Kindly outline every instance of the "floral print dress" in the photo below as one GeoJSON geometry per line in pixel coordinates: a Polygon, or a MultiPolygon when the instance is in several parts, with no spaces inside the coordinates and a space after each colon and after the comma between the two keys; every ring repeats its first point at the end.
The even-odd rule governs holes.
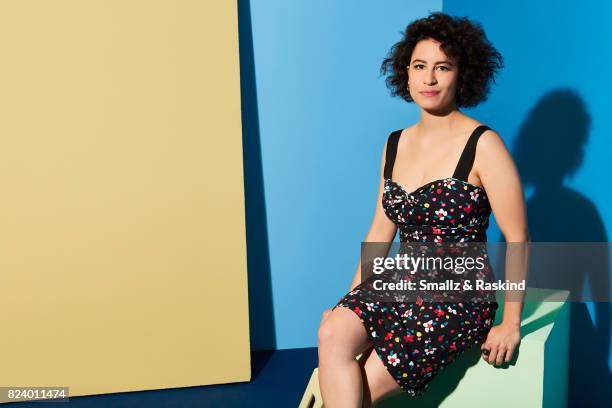
{"type": "MultiPolygon", "coordinates": [[[[375,350],[392,376],[405,392],[413,396],[423,394],[433,378],[467,349],[484,341],[494,321],[498,304],[493,296],[485,296],[478,301],[448,302],[423,299],[419,296],[414,302],[382,302],[371,297],[364,281],[342,297],[334,307],[345,307],[355,312],[364,325],[375,350]]],[[[393,131],[388,139],[384,172],[384,189],[382,205],[387,216],[398,226],[401,242],[486,242],[486,235],[491,209],[485,190],[467,182],[467,177],[472,166],[478,137],[490,127],[481,124],[471,134],[461,156],[453,177],[431,181],[411,192],[405,191],[403,187],[392,180],[391,176],[401,130],[393,131]]],[[[490,268],[484,272],[491,274],[490,268]]]]}

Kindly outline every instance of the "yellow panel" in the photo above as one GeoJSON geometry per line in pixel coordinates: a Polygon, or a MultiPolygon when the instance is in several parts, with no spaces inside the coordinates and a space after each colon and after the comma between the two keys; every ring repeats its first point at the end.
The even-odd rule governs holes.
{"type": "Polygon", "coordinates": [[[250,380],[250,370],[237,16],[236,1],[160,0],[3,0],[0,4],[0,269],[0,362],[0,386],[69,386],[71,396],[199,385],[250,380]]]}

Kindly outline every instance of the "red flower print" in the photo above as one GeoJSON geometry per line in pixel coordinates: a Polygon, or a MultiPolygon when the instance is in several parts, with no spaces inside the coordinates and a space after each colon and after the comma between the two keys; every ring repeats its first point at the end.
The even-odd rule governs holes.
{"type": "Polygon", "coordinates": [[[385,336],[384,340],[388,340],[392,338],[393,334],[392,332],[387,332],[387,334],[385,336]]]}
{"type": "Polygon", "coordinates": [[[354,310],[359,317],[363,316],[362,315],[362,312],[360,308],[357,305],[354,309],[354,310]]]}

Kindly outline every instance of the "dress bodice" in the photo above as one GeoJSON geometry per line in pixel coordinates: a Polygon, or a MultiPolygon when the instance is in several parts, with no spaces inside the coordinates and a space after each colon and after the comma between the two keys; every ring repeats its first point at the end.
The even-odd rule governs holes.
{"type": "MultiPolygon", "coordinates": [[[[485,243],[487,239],[486,230],[489,224],[491,209],[485,188],[466,182],[474,160],[477,140],[488,127],[482,124],[474,130],[468,139],[452,177],[434,180],[419,187],[411,192],[406,191],[400,184],[392,180],[392,171],[401,129],[390,134],[387,144],[386,158],[384,170],[384,189],[382,199],[382,205],[386,215],[398,226],[401,242],[462,243],[485,243]]],[[[469,281],[473,282],[477,280],[490,281],[493,276],[486,252],[486,244],[465,244],[462,254],[487,260],[484,269],[469,273],[453,275],[456,281],[469,281]]],[[[441,290],[421,293],[423,298],[441,300],[496,300],[492,291],[470,290],[459,292],[441,290]]],[[[422,270],[409,278],[414,280],[425,278],[429,281],[442,281],[447,276],[435,270],[422,270]]],[[[420,254],[416,247],[407,246],[400,248],[400,253],[420,254]]],[[[436,247],[429,247],[426,253],[435,253],[436,247]]]]}
{"type": "Polygon", "coordinates": [[[481,124],[471,134],[461,155],[453,176],[432,181],[408,193],[401,185],[392,180],[392,170],[396,155],[398,142],[401,130],[392,132],[387,143],[386,158],[384,172],[384,190],[382,200],[382,206],[387,216],[399,227],[400,242],[487,242],[486,230],[488,226],[491,209],[486,192],[483,188],[467,182],[467,177],[473,163],[478,137],[490,127],[481,124]]]}

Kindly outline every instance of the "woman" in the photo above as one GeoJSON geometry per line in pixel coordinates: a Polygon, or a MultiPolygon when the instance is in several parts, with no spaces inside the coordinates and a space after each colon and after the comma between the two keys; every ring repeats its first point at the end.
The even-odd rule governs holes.
{"type": "MultiPolygon", "coordinates": [[[[516,167],[500,136],[491,129],[460,111],[460,107],[475,106],[486,99],[491,81],[503,64],[502,57],[489,42],[480,26],[464,18],[455,18],[439,12],[409,24],[402,40],[394,45],[381,67],[382,73],[388,73],[387,84],[395,95],[420,106],[420,120],[412,126],[392,132],[384,146],[381,161],[381,175],[375,215],[364,242],[392,242],[399,227],[401,242],[485,242],[489,215],[492,210],[506,242],[528,242],[529,238],[522,188],[516,167]]],[[[372,299],[363,287],[360,263],[349,291],[333,309],[325,312],[318,332],[320,389],[326,408],[370,406],[383,398],[403,391],[413,396],[423,393],[434,376],[458,355],[476,343],[480,344],[484,360],[495,366],[510,361],[520,339],[519,331],[522,302],[505,301],[502,322],[492,327],[498,305],[495,300],[479,303],[416,302],[386,305],[372,299]],[[359,361],[354,357],[371,349],[375,350],[359,361]],[[441,323],[440,316],[452,324],[441,323]],[[463,322],[471,323],[469,331],[463,322]]]]}

